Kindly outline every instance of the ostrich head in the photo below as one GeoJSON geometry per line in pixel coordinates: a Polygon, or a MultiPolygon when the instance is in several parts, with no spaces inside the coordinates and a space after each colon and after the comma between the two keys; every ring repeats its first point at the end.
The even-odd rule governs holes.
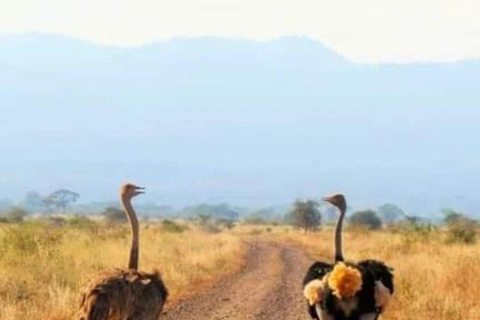
{"type": "Polygon", "coordinates": [[[136,196],[144,193],[145,188],[137,186],[133,184],[129,183],[128,183],[121,186],[120,193],[121,197],[127,199],[131,199],[136,196]]]}
{"type": "Polygon", "coordinates": [[[334,194],[334,195],[322,197],[322,200],[328,202],[338,208],[341,212],[346,210],[347,205],[346,204],[346,200],[343,194],[334,194]]]}

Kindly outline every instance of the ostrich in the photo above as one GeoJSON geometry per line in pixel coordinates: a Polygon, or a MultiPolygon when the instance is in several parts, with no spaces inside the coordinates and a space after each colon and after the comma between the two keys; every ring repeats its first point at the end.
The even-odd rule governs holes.
{"type": "Polygon", "coordinates": [[[139,229],[137,217],[130,200],[140,194],[144,193],[143,188],[130,184],[124,184],[120,190],[120,196],[123,207],[129,221],[132,233],[132,241],[129,260],[128,269],[115,269],[103,272],[100,276],[86,287],[81,297],[80,308],[78,315],[78,320],[158,320],[162,311],[168,292],[158,272],[148,273],[138,271],[139,245],[139,229]]]}
{"type": "Polygon", "coordinates": [[[321,198],[338,208],[340,212],[335,229],[335,255],[334,264],[318,261],[310,267],[303,281],[304,293],[308,303],[308,313],[312,319],[323,320],[376,320],[386,307],[394,291],[392,270],[381,261],[373,260],[366,260],[356,263],[344,261],[342,245],[342,228],[347,206],[345,198],[342,194],[321,198]]]}

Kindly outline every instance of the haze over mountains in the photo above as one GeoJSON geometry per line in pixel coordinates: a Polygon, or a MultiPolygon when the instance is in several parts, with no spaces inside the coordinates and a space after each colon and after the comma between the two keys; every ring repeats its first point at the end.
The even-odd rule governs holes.
{"type": "Polygon", "coordinates": [[[180,206],[203,202],[227,202],[249,206],[285,205],[300,197],[316,197],[332,191],[345,191],[353,208],[374,207],[386,202],[396,203],[409,213],[434,216],[444,207],[452,207],[473,215],[480,213],[480,60],[441,64],[363,65],[350,63],[318,42],[305,38],[291,37],[269,42],[208,38],[178,39],[135,48],[103,47],[68,38],[44,35],[0,36],[0,146],[0,197],[21,198],[29,189],[45,193],[62,186],[81,193],[82,201],[115,200],[118,184],[129,179],[149,188],[144,200],[180,206]]]}

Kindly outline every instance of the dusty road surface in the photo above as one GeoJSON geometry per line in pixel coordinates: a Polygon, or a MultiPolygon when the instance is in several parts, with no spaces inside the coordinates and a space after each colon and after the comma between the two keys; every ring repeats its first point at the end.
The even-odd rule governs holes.
{"type": "Polygon", "coordinates": [[[235,320],[263,319],[268,320],[308,320],[305,308],[305,302],[302,297],[302,288],[301,284],[304,274],[312,261],[303,251],[277,244],[252,243],[250,246],[245,267],[241,272],[220,282],[209,291],[198,295],[183,302],[167,312],[161,319],[166,320],[218,320],[222,319],[235,320]]]}

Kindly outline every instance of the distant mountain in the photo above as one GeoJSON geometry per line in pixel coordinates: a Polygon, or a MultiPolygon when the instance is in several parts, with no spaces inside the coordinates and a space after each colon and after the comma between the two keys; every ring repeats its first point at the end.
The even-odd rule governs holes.
{"type": "Polygon", "coordinates": [[[250,206],[286,205],[297,197],[316,196],[336,190],[345,191],[355,208],[374,207],[387,202],[395,203],[409,213],[435,215],[444,207],[453,207],[471,214],[480,213],[480,200],[477,195],[480,185],[480,60],[445,64],[360,65],[351,63],[320,43],[307,38],[291,37],[268,42],[209,38],[179,39],[133,48],[105,47],[63,37],[46,35],[0,36],[0,143],[2,151],[0,162],[0,199],[8,197],[20,198],[27,190],[37,190],[44,193],[58,187],[68,187],[79,192],[86,201],[111,200],[119,182],[131,179],[147,185],[151,191],[145,200],[176,205],[190,205],[207,202],[228,202],[250,206]]]}

